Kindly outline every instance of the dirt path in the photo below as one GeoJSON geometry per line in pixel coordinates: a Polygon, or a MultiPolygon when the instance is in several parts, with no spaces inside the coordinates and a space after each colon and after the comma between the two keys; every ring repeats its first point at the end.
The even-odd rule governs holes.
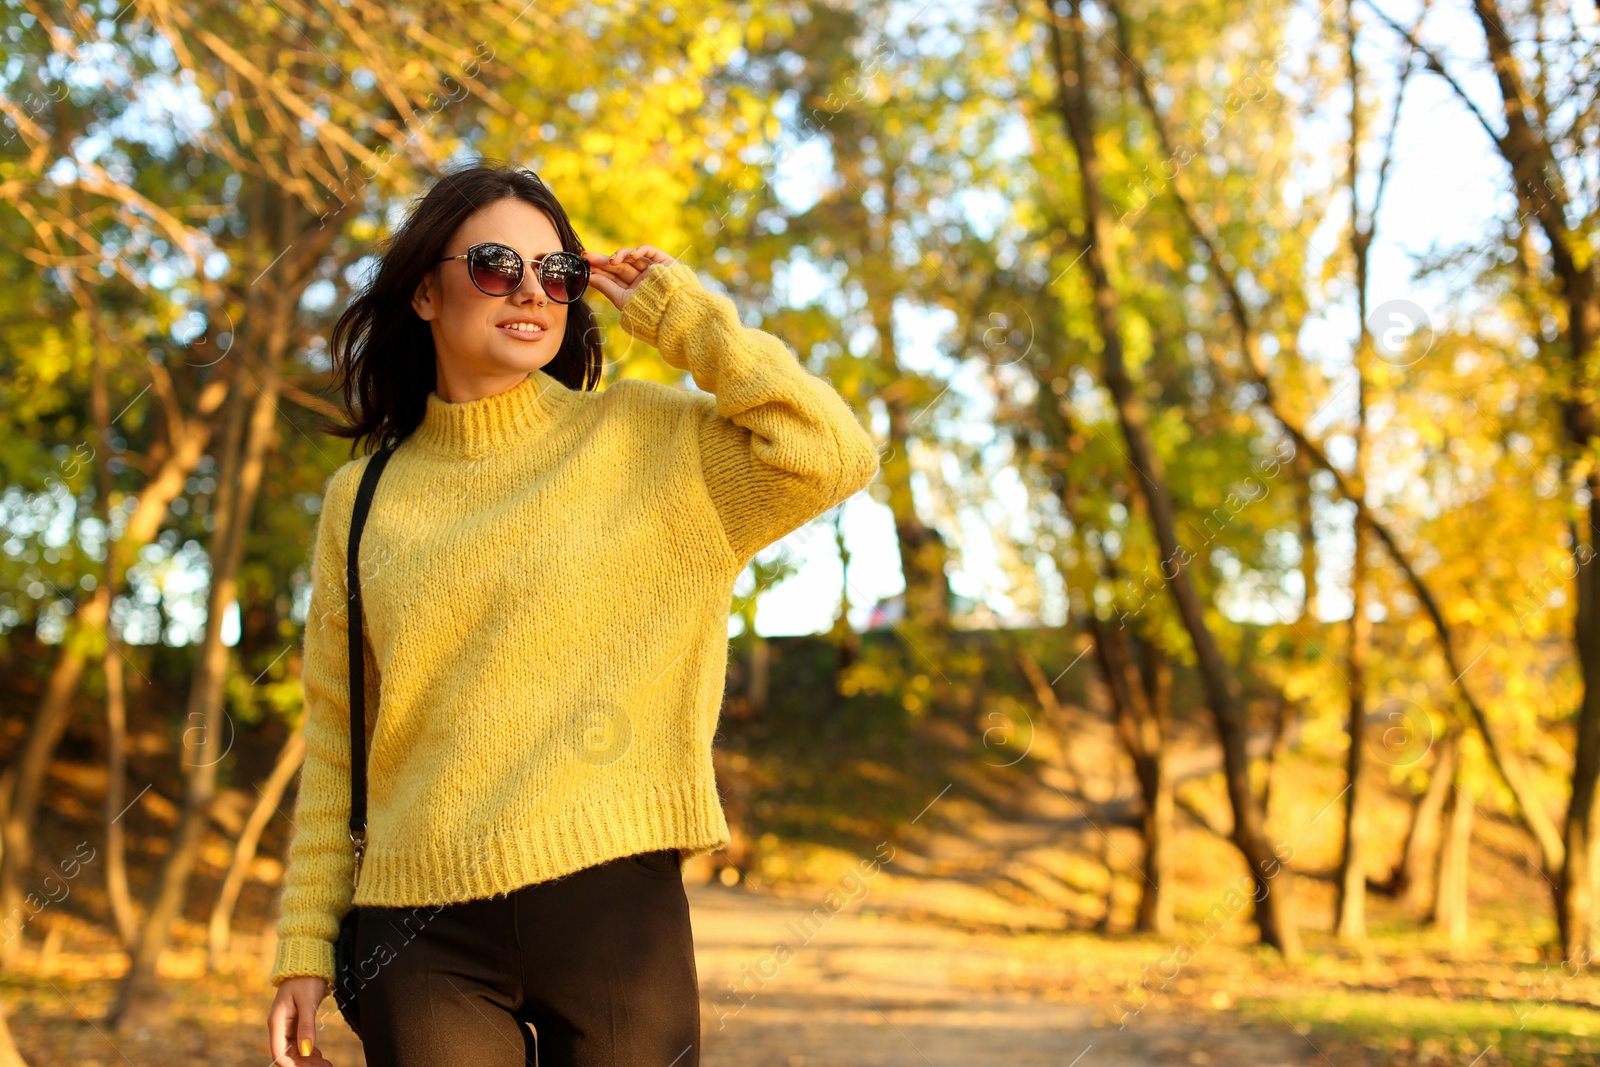
{"type": "MultiPolygon", "coordinates": [[[[688,885],[702,998],[702,1067],[1011,1067],[1164,1067],[1188,1064],[1227,1067],[1327,1067],[1331,1063],[1288,1025],[1248,1026],[1231,1011],[1178,1013],[1166,999],[1153,1002],[1118,1030],[1126,982],[1157,950],[1144,941],[1105,943],[1085,935],[981,933],[930,921],[914,921],[878,912],[898,905],[891,874],[879,872],[866,895],[829,912],[827,886],[793,885],[766,894],[702,884],[688,885]],[[1093,951],[1093,959],[1063,954],[1093,951]]],[[[218,979],[200,976],[201,949],[173,957],[172,968],[194,972],[174,981],[179,1019],[155,1032],[114,1037],[97,1023],[115,990],[116,962],[101,945],[95,953],[62,952],[42,970],[31,955],[28,980],[8,992],[12,1029],[30,1064],[71,1064],[75,1067],[169,1067],[197,1062],[265,1066],[264,1014],[271,997],[264,984],[266,956],[218,979]]],[[[338,1067],[361,1067],[363,1054],[329,998],[324,1004],[318,1043],[338,1067]]],[[[910,889],[926,902],[929,886],[910,889]]]]}
{"type": "Polygon", "coordinates": [[[861,914],[848,906],[812,929],[809,942],[800,919],[822,901],[823,891],[783,899],[712,886],[689,887],[702,992],[703,1067],[944,1067],[948,1065],[1044,1065],[1072,1067],[1214,1064],[1229,1067],[1286,1067],[1323,1062],[1313,1047],[1287,1026],[1272,1032],[1232,1025],[1226,1015],[1205,1023],[1165,1019],[1154,1006],[1123,1031],[1104,1023],[1105,1003],[1044,1000],[1021,994],[986,994],[974,989],[974,977],[1016,970],[1004,935],[970,933],[936,925],[861,914]],[[740,981],[742,998],[728,988],[740,981]],[[774,951],[781,942],[793,952],[774,951]]]}

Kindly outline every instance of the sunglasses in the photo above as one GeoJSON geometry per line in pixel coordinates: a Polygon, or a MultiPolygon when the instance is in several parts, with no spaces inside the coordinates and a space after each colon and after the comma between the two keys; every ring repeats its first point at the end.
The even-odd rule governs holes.
{"type": "MultiPolygon", "coordinates": [[[[441,258],[439,262],[467,259],[470,279],[479,290],[489,296],[504,297],[516,292],[522,286],[526,264],[522,256],[514,249],[496,242],[483,242],[471,246],[465,254],[441,258]]],[[[559,251],[538,255],[529,261],[537,271],[540,285],[549,297],[559,303],[569,304],[581,298],[589,281],[590,269],[586,260],[575,252],[559,251]]]]}

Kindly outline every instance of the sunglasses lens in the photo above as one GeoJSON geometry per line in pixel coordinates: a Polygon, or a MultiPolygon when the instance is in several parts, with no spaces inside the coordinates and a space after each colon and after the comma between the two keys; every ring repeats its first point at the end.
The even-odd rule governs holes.
{"type": "Polygon", "coordinates": [[[579,255],[566,252],[557,252],[545,256],[541,264],[540,282],[545,291],[552,299],[562,303],[570,303],[582,296],[588,282],[588,264],[579,255]]]}
{"type": "Polygon", "coordinates": [[[523,265],[519,255],[512,249],[502,245],[491,244],[477,247],[469,258],[472,281],[483,291],[491,295],[503,296],[515,291],[521,281],[523,265]]]}

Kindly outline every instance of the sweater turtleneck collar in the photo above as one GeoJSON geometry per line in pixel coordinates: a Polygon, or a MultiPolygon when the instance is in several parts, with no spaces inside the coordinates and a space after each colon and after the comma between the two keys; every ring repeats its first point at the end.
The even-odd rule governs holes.
{"type": "Polygon", "coordinates": [[[420,443],[436,450],[466,458],[480,458],[522,440],[538,436],[560,421],[564,411],[575,397],[572,391],[541,369],[535,369],[516,385],[498,394],[453,404],[440,398],[436,389],[427,393],[424,416],[412,436],[420,443]]]}

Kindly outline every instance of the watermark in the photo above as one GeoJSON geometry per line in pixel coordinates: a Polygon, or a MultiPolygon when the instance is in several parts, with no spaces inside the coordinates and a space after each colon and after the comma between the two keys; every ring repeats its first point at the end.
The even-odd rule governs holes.
{"type": "MultiPolygon", "coordinates": [[[[811,110],[811,119],[821,125],[825,125],[848,104],[862,101],[866,96],[866,82],[860,75],[850,74],[844,80],[846,93],[830,92],[822,106],[811,110]]],[[[861,67],[862,74],[869,76],[876,74],[880,69],[879,60],[895,51],[886,38],[876,46],[861,67]]]]}
{"type": "MultiPolygon", "coordinates": [[[[30,88],[27,95],[14,101],[23,113],[22,120],[31,123],[35,116],[43,114],[51,105],[60,103],[70,94],[71,86],[64,78],[44,83],[41,88],[30,88]]],[[[4,138],[0,140],[0,145],[8,144],[16,139],[22,127],[16,117],[8,113],[3,116],[3,126],[9,129],[4,138]]]]}
{"type": "Polygon", "coordinates": [[[996,763],[985,760],[986,765],[997,767],[1011,767],[1022,761],[1030,752],[1035,739],[1035,729],[1032,717],[1024,705],[1008,705],[1004,710],[996,709],[988,711],[986,718],[995,724],[984,731],[980,739],[985,750],[994,751],[998,748],[1014,747],[1019,733],[1023,733],[1027,743],[1020,753],[1010,760],[996,763]],[[1019,723],[1017,715],[1011,712],[1019,712],[1026,725],[1025,733],[1019,723]],[[997,743],[991,744],[991,735],[995,735],[997,743]]]}
{"type": "MultiPolygon", "coordinates": [[[[210,343],[209,337],[211,318],[207,307],[207,315],[195,310],[184,316],[191,332],[174,334],[174,338],[188,351],[192,352],[199,347],[210,343]]],[[[227,322],[226,328],[218,332],[218,340],[221,346],[217,357],[210,361],[198,362],[185,358],[185,364],[194,367],[209,367],[219,362],[231,352],[236,332],[234,319],[226,307],[220,307],[220,311],[227,322]]]]}
{"type": "Polygon", "coordinates": [[[1372,340],[1373,351],[1386,362],[1398,367],[1405,367],[1417,363],[1431,350],[1435,337],[1430,317],[1424,309],[1411,300],[1399,298],[1385,301],[1370,311],[1366,325],[1372,340]]]}
{"type": "Polygon", "coordinates": [[[1409,767],[1420,761],[1431,749],[1436,739],[1432,717],[1421,706],[1410,700],[1395,698],[1384,702],[1367,716],[1369,726],[1365,739],[1367,751],[1378,761],[1392,767],[1409,767]],[[1370,729],[1374,724],[1385,724],[1381,730],[1370,729]]]}
{"type": "Polygon", "coordinates": [[[1252,902],[1259,904],[1269,895],[1272,880],[1293,861],[1294,849],[1285,842],[1280,842],[1273,850],[1275,859],[1263,861],[1260,881],[1252,875],[1246,875],[1239,886],[1229,888],[1222,899],[1196,924],[1191,923],[1192,937],[1179,941],[1168,954],[1153,964],[1146,964],[1141,970],[1142,978],[1131,983],[1126,998],[1129,1007],[1120,1012],[1118,1030],[1126,1028],[1128,1022],[1165,991],[1191,961],[1252,902]]]}
{"type": "Polygon", "coordinates": [[[1119,225],[1136,221],[1173,181],[1185,166],[1194,161],[1201,149],[1216,138],[1231,120],[1248,104],[1263,100],[1268,93],[1272,77],[1282,62],[1294,52],[1288,43],[1280,43],[1272,56],[1259,62],[1253,71],[1246,74],[1239,80],[1237,88],[1232,90],[1196,124],[1192,119],[1187,123],[1200,134],[1199,148],[1180,142],[1159,166],[1157,173],[1151,174],[1149,165],[1144,168],[1145,176],[1141,182],[1129,180],[1126,187],[1134,193],[1127,198],[1129,206],[1120,213],[1115,220],[1119,225]]]}
{"type": "MultiPolygon", "coordinates": [[[[386,140],[373,150],[358,166],[360,173],[347,169],[341,173],[339,187],[332,191],[339,201],[338,206],[322,212],[319,216],[319,230],[325,228],[328,218],[341,214],[355,198],[395,156],[395,146],[386,140]]],[[[446,75],[443,79],[444,86],[455,85],[447,97],[430,92],[425,99],[425,107],[413,107],[405,125],[409,133],[401,148],[416,140],[420,125],[425,124],[448,104],[465,98],[469,90],[452,76],[446,75]]],[[[475,79],[483,64],[492,61],[496,54],[495,49],[485,41],[475,47],[472,56],[457,64],[461,72],[468,80],[475,79]]]]}
{"type": "Polygon", "coordinates": [[[73,856],[58,863],[61,873],[60,877],[54,874],[44,877],[41,887],[45,894],[42,900],[33,892],[27,893],[22,906],[14,909],[11,914],[0,920],[0,928],[5,934],[0,944],[8,944],[21,933],[34,918],[52,904],[60,903],[70,895],[72,882],[86,865],[93,862],[97,854],[94,848],[86,840],[75,847],[73,856]]]}
{"type": "Polygon", "coordinates": [[[876,847],[877,859],[861,859],[858,864],[860,874],[853,868],[839,879],[839,885],[828,892],[821,904],[799,920],[786,922],[784,928],[799,946],[785,939],[775,942],[771,951],[752,963],[743,964],[739,980],[729,979],[726,983],[728,997],[737,1002],[737,1007],[726,1004],[719,1006],[718,1029],[722,1029],[778,975],[782,967],[798,954],[798,949],[807,946],[837,913],[867,897],[870,888],[867,883],[877,875],[882,865],[893,861],[896,850],[885,841],[876,847]]]}
{"type": "Polygon", "coordinates": [[[1027,357],[1032,349],[1035,330],[1031,316],[1023,309],[1023,315],[1026,320],[1026,330],[1021,329],[1008,315],[998,311],[989,312],[988,325],[981,334],[981,343],[985,361],[992,368],[997,369],[1015,365],[1027,357]],[[1009,358],[1003,358],[1010,352],[1009,358]]]}
{"type": "Polygon", "coordinates": [[[578,700],[569,716],[567,733],[574,755],[583,762],[596,766],[604,766],[616,761],[629,749],[632,738],[631,719],[626,709],[617,702],[603,697],[591,696],[578,700]]]}
{"type": "Polygon", "coordinates": [[[1292,442],[1286,438],[1279,441],[1273,454],[1254,463],[1255,476],[1246,478],[1239,491],[1230,491],[1219,506],[1203,519],[1198,527],[1192,518],[1187,523],[1202,539],[1195,550],[1180,543],[1172,555],[1162,559],[1158,568],[1162,580],[1156,581],[1148,564],[1144,567],[1136,601],[1131,607],[1117,606],[1118,629],[1125,629],[1128,618],[1140,614],[1152,598],[1160,595],[1170,581],[1228,526],[1246,506],[1266,498],[1270,492],[1269,484],[1296,453],[1292,442]]]}
{"type": "Polygon", "coordinates": [[[336,986],[343,999],[353,1000],[357,991],[376,979],[384,966],[398,958],[399,950],[411,942],[430,921],[448,906],[444,904],[416,906],[399,918],[399,926],[392,918],[388,922],[389,927],[402,937],[397,947],[387,935],[378,943],[367,956],[351,962],[349,971],[336,986]]]}
{"type": "Polygon", "coordinates": [[[189,754],[203,752],[210,744],[210,726],[207,721],[209,712],[199,711],[190,711],[187,716],[191,723],[182,733],[184,757],[180,762],[183,766],[195,769],[214,766],[229,754],[238,734],[231,714],[223,707],[220,711],[221,722],[226,728],[227,740],[220,753],[205,763],[190,761],[189,754]]]}
{"type": "MultiPolygon", "coordinates": [[[[1528,619],[1532,616],[1546,611],[1555,604],[1557,598],[1565,595],[1565,589],[1554,586],[1550,580],[1552,569],[1547,563],[1538,578],[1537,586],[1534,579],[1525,580],[1524,588],[1528,595],[1527,608],[1518,614],[1518,626],[1519,634],[1525,633],[1528,619]]],[[[1596,555],[1592,547],[1580,541],[1571,554],[1565,556],[1563,560],[1570,560],[1573,566],[1572,574],[1566,574],[1563,567],[1556,572],[1562,583],[1574,583],[1582,567],[1589,565],[1596,555]]]]}
{"type": "MultiPolygon", "coordinates": [[[[1534,995],[1524,999],[1538,1002],[1538,1007],[1527,1011],[1518,1011],[1518,1030],[1525,1029],[1528,1020],[1538,1015],[1550,1001],[1559,996],[1569,982],[1583,974],[1585,967],[1593,961],[1588,949],[1580,945],[1571,956],[1561,962],[1563,968],[1557,971],[1558,980],[1552,985],[1549,964],[1544,965],[1543,971],[1546,976],[1542,984],[1542,995],[1534,995]],[[1569,974],[1565,969],[1568,965],[1572,968],[1569,974]]],[[[1521,983],[1526,987],[1532,988],[1534,982],[1524,975],[1521,983]]]]}

